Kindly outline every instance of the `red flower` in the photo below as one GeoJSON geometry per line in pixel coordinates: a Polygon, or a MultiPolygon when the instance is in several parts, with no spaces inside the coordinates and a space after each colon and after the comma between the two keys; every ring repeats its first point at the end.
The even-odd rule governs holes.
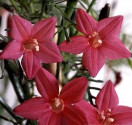
{"type": "Polygon", "coordinates": [[[86,122],[85,116],[80,107],[84,107],[83,106],[86,102],[83,101],[83,99],[84,93],[87,87],[87,79],[84,77],[77,78],[71,81],[65,85],[62,89],[60,93],[59,92],[58,84],[54,76],[44,69],[42,69],[38,71],[35,81],[39,92],[42,96],[43,97],[36,97],[24,102],[20,106],[16,107],[14,111],[16,114],[29,119],[37,120],[39,121],[39,125],[87,125],[87,120],[86,122]]]}
{"type": "Polygon", "coordinates": [[[54,17],[39,21],[33,25],[28,21],[16,15],[12,16],[9,23],[11,30],[9,33],[9,35],[13,40],[7,44],[6,48],[3,51],[0,56],[1,59],[16,59],[22,56],[23,54],[22,65],[28,78],[30,79],[34,77],[34,76],[41,66],[41,62],[47,63],[60,62],[62,61],[62,58],[60,54],[59,50],[57,46],[54,42],[51,42],[51,40],[54,34],[55,28],[56,20],[54,17]]]}
{"type": "Polygon", "coordinates": [[[99,93],[95,101],[97,108],[97,109],[91,105],[89,104],[82,105],[84,106],[83,109],[85,109],[86,115],[87,113],[88,123],[91,125],[131,125],[132,123],[132,108],[124,106],[118,106],[119,100],[118,102],[118,97],[116,93],[112,82],[110,81],[108,81],[101,91],[99,93]]]}
{"type": "Polygon", "coordinates": [[[112,60],[117,59],[130,57],[130,53],[125,47],[121,41],[119,40],[117,36],[119,35],[120,30],[123,18],[122,16],[121,16],[106,18],[98,22],[91,17],[91,16],[81,9],[78,9],[76,15],[77,30],[83,34],[85,35],[80,35],[71,37],[70,42],[64,41],[61,45],[60,43],[59,47],[61,51],[69,52],[74,54],[78,54],[83,52],[82,62],[84,66],[88,69],[92,77],[93,76],[94,78],[104,64],[105,63],[105,59],[109,59],[112,60]]]}

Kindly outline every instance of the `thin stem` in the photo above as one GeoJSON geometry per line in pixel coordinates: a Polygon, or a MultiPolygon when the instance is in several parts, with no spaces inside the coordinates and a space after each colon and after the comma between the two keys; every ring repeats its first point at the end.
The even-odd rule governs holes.
{"type": "Polygon", "coordinates": [[[3,60],[5,61],[5,68],[13,85],[15,91],[19,100],[19,102],[23,102],[25,100],[25,96],[22,86],[22,80],[21,82],[18,76],[19,74],[18,73],[16,64],[12,61],[7,60],[3,60]]]}
{"type": "Polygon", "coordinates": [[[97,0],[92,0],[92,1],[89,6],[87,10],[87,13],[89,13],[92,7],[96,1],[97,0]]]}
{"type": "MultiPolygon", "coordinates": [[[[65,14],[68,19],[70,19],[74,10],[73,8],[76,7],[77,3],[78,0],[68,0],[67,3],[67,7],[72,7],[70,8],[66,8],[65,10],[65,14]]],[[[65,33],[63,29],[60,33],[59,31],[57,44],[59,45],[65,38],[65,33]]],[[[60,68],[60,65],[62,64],[58,63],[57,64],[56,77],[59,81],[60,68]]],[[[64,25],[64,22],[62,21],[64,21],[62,17],[62,19],[61,24],[64,25]]],[[[67,25],[66,23],[65,25],[67,25]]]]}
{"type": "Polygon", "coordinates": [[[19,9],[15,1],[14,0],[10,0],[11,3],[17,12],[19,12],[19,9]]]}
{"type": "Polygon", "coordinates": [[[18,120],[22,120],[23,119],[19,117],[15,114],[14,113],[12,109],[6,104],[4,100],[0,97],[0,105],[2,105],[5,110],[6,108],[6,110],[14,119],[18,121],[18,120]]]}
{"type": "Polygon", "coordinates": [[[88,86],[87,90],[89,98],[90,103],[94,106],[96,105],[94,104],[92,98],[93,100],[93,96],[92,96],[89,88],[88,86]]]}
{"type": "Polygon", "coordinates": [[[1,60],[0,62],[2,75],[0,77],[1,80],[5,75],[4,70],[4,60],[1,60]]]}
{"type": "Polygon", "coordinates": [[[1,115],[0,114],[0,118],[6,121],[10,122],[15,125],[17,125],[17,123],[12,120],[5,117],[1,115]]]}
{"type": "Polygon", "coordinates": [[[83,3],[81,2],[83,1],[79,1],[80,4],[86,11],[87,9],[83,3]]]}
{"type": "Polygon", "coordinates": [[[66,0],[62,0],[62,1],[55,2],[55,4],[59,4],[65,2],[66,2],[66,0]]]}
{"type": "Polygon", "coordinates": [[[35,13],[34,8],[32,1],[30,4],[31,12],[34,13],[34,11],[35,13]]]}
{"type": "Polygon", "coordinates": [[[89,89],[99,90],[100,91],[102,89],[94,87],[89,87],[89,89]]]}
{"type": "Polygon", "coordinates": [[[100,80],[88,79],[88,81],[96,82],[101,83],[105,82],[101,80],[100,80]]]}

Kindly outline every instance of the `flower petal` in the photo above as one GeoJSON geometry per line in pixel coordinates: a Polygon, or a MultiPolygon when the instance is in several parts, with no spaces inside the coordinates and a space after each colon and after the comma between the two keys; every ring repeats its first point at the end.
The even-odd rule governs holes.
{"type": "Polygon", "coordinates": [[[85,51],[85,50],[88,45],[88,41],[85,36],[75,36],[70,38],[70,42],[66,41],[62,42],[59,46],[59,48],[60,50],[65,52],[69,52],[73,54],[79,54],[85,51]]]}
{"type": "Polygon", "coordinates": [[[116,107],[113,111],[112,109],[111,116],[114,120],[113,124],[126,125],[131,125],[132,121],[132,108],[123,106],[120,106],[116,107]]]}
{"type": "Polygon", "coordinates": [[[22,65],[26,74],[29,79],[31,79],[35,76],[37,72],[40,68],[41,67],[40,62],[40,61],[37,56],[34,55],[32,51],[25,51],[25,52],[22,59],[22,65]]]}
{"type": "Polygon", "coordinates": [[[83,10],[82,9],[78,9],[76,13],[76,17],[77,27],[76,25],[77,30],[78,30],[84,34],[87,35],[93,32],[94,31],[96,31],[97,23],[98,22],[87,13],[83,10]]]}
{"type": "Polygon", "coordinates": [[[78,107],[74,105],[75,106],[70,105],[72,106],[65,106],[65,110],[64,108],[63,114],[65,125],[87,125],[87,123],[85,115],[78,107]]]}
{"type": "Polygon", "coordinates": [[[45,100],[48,100],[58,96],[59,92],[58,83],[55,77],[50,73],[46,70],[42,68],[38,71],[38,72],[35,78],[36,85],[40,94],[42,95],[45,100]]]}
{"type": "Polygon", "coordinates": [[[40,49],[37,54],[39,58],[40,58],[42,62],[47,63],[61,62],[62,61],[62,57],[59,50],[57,46],[54,42],[48,41],[50,42],[46,42],[42,44],[39,44],[40,49]]]}
{"type": "Polygon", "coordinates": [[[56,124],[58,123],[57,119],[58,120],[59,115],[53,112],[52,112],[45,114],[41,119],[40,117],[39,124],[37,125],[64,125],[62,124],[56,124]]]}
{"type": "Polygon", "coordinates": [[[47,113],[51,111],[49,104],[50,103],[45,102],[43,98],[41,97],[35,97],[37,98],[33,98],[26,101],[20,105],[15,108],[14,111],[16,114],[25,118],[32,119],[32,120],[36,120],[40,118],[47,113]]]}
{"type": "Polygon", "coordinates": [[[9,36],[16,40],[23,41],[29,39],[29,38],[31,35],[32,24],[28,21],[16,15],[13,15],[10,19],[9,21],[12,21],[10,23],[11,27],[8,27],[12,29],[11,30],[9,33],[9,36]]]}
{"type": "Polygon", "coordinates": [[[112,82],[110,81],[108,81],[102,89],[97,96],[96,100],[96,104],[99,111],[107,111],[108,109],[112,109],[116,107],[117,106],[119,102],[118,97],[115,90],[112,82]]]}
{"type": "Polygon", "coordinates": [[[39,21],[38,22],[34,24],[32,31],[32,37],[37,39],[39,43],[40,42],[45,42],[51,40],[51,39],[53,36],[55,31],[56,19],[55,17],[50,17],[52,18],[49,18],[39,21]]]}
{"type": "Polygon", "coordinates": [[[97,30],[99,34],[99,35],[101,38],[102,39],[105,37],[109,36],[108,35],[112,36],[116,36],[117,37],[119,35],[122,23],[123,19],[123,17],[121,16],[115,16],[117,17],[112,17],[106,18],[100,21],[99,21],[97,30]]]}
{"type": "Polygon", "coordinates": [[[90,102],[87,102],[84,100],[81,101],[75,104],[77,106],[85,113],[88,123],[88,125],[99,125],[100,123],[98,120],[98,116],[99,118],[98,114],[97,109],[90,104],[88,103],[90,102]]]}
{"type": "Polygon", "coordinates": [[[103,54],[104,54],[106,58],[112,60],[116,59],[127,58],[131,56],[130,52],[129,52],[123,44],[122,41],[121,41],[117,38],[110,37],[109,39],[105,39],[102,46],[101,50],[103,54]]]}
{"type": "Polygon", "coordinates": [[[3,59],[17,59],[22,56],[22,55],[24,52],[24,50],[21,44],[21,42],[14,40],[10,42],[9,42],[0,55],[0,58],[3,59]]]}
{"type": "Polygon", "coordinates": [[[79,77],[81,78],[77,78],[73,80],[68,83],[63,87],[61,92],[60,94],[60,98],[62,98],[62,100],[63,100],[65,104],[69,104],[70,102],[70,104],[78,102],[83,98],[85,90],[86,90],[88,82],[86,78],[84,77],[79,77]]]}
{"type": "Polygon", "coordinates": [[[88,49],[83,53],[82,62],[83,66],[85,66],[88,70],[93,78],[94,77],[95,77],[104,64],[105,62],[105,58],[103,54],[98,50],[100,49],[91,48],[93,47],[88,47],[88,49]]]}

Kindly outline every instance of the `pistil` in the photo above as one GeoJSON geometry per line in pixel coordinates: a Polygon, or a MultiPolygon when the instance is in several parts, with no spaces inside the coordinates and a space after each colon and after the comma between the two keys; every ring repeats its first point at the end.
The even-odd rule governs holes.
{"type": "Polygon", "coordinates": [[[94,48],[97,48],[101,46],[103,42],[102,41],[100,38],[98,33],[94,31],[94,32],[89,35],[88,35],[87,39],[88,37],[88,44],[94,48]]]}
{"type": "Polygon", "coordinates": [[[53,98],[55,99],[51,99],[50,102],[51,107],[53,111],[57,113],[61,112],[64,108],[64,103],[62,99],[58,98],[53,98]]]}
{"type": "Polygon", "coordinates": [[[37,39],[32,39],[32,38],[28,40],[24,43],[24,49],[28,51],[31,51],[35,49],[37,51],[39,51],[39,45],[37,41],[37,39]]]}
{"type": "Polygon", "coordinates": [[[106,112],[103,111],[99,112],[98,110],[99,117],[99,121],[100,121],[102,125],[109,125],[114,122],[114,118],[111,117],[111,109],[107,109],[109,110],[106,112]]]}

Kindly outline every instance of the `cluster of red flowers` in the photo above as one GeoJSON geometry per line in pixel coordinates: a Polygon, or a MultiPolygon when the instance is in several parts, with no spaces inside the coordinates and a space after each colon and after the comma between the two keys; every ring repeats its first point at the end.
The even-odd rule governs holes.
{"type": "Polygon", "coordinates": [[[0,59],[17,59],[23,55],[22,61],[22,65],[25,72],[28,78],[31,79],[35,77],[35,80],[37,88],[42,97],[36,97],[28,100],[23,103],[14,109],[14,111],[16,114],[29,119],[38,120],[38,125],[130,125],[132,122],[132,108],[123,106],[118,106],[118,97],[116,93],[112,82],[108,81],[102,89],[97,96],[95,103],[96,107],[93,106],[88,102],[83,99],[84,93],[87,87],[88,83],[87,79],[84,77],[80,77],[73,80],[68,83],[62,88],[60,93],[58,83],[55,77],[45,69],[41,67],[41,62],[46,63],[61,62],[62,58],[59,50],[75,54],[83,53],[82,62],[83,66],[88,69],[88,70],[93,77],[97,75],[97,74],[104,64],[106,59],[112,60],[122,58],[126,58],[130,57],[130,53],[125,47],[122,42],[118,38],[123,18],[122,16],[106,18],[98,22],[94,19],[82,9],[78,9],[76,13],[76,29],[84,35],[74,36],[70,38],[70,42],[66,41],[62,42],[58,47],[52,40],[55,31],[56,19],[53,17],[43,20],[39,21],[33,25],[28,21],[16,15],[10,16],[10,27],[11,31],[9,34],[12,39],[5,48],[0,55],[0,59]]]}

